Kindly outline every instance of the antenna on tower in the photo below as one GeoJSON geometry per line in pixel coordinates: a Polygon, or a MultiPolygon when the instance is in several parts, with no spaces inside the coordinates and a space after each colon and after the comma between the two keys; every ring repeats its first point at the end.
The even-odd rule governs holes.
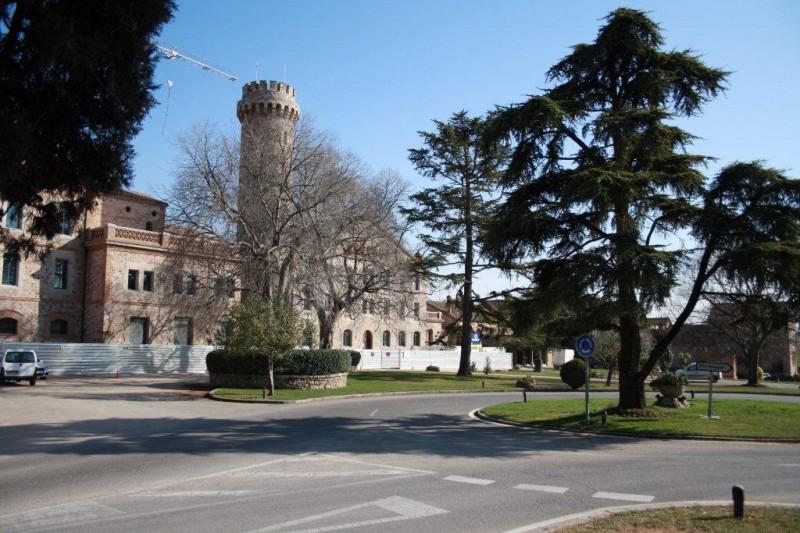
{"type": "Polygon", "coordinates": [[[204,70],[207,70],[219,75],[231,81],[237,81],[237,77],[231,74],[202,61],[197,60],[179,52],[174,47],[170,48],[154,43],[156,50],[162,54],[167,59],[180,59],[204,70]]]}
{"type": "Polygon", "coordinates": [[[259,80],[258,75],[258,67],[259,65],[257,61],[255,64],[255,80],[257,81],[259,80]]]}

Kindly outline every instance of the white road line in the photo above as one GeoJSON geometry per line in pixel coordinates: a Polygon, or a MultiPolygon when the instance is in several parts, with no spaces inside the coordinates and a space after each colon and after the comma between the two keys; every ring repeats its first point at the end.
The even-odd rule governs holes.
{"type": "Polygon", "coordinates": [[[631,494],[607,492],[601,492],[594,493],[593,498],[639,502],[648,503],[653,501],[655,497],[648,495],[631,494]]]}
{"type": "Polygon", "coordinates": [[[325,477],[375,476],[382,476],[386,475],[401,476],[408,476],[415,473],[397,469],[374,469],[370,470],[315,471],[311,472],[238,472],[228,477],[253,478],[302,478],[325,477]]]}
{"type": "Polygon", "coordinates": [[[562,494],[566,493],[569,489],[564,487],[550,486],[541,485],[523,484],[519,484],[514,487],[514,489],[528,490],[542,492],[562,494]]]}
{"type": "Polygon", "coordinates": [[[149,492],[145,492],[136,494],[137,497],[159,497],[163,498],[182,497],[219,497],[234,496],[234,497],[251,495],[257,492],[253,490],[214,490],[210,491],[193,491],[171,492],[159,492],[155,491],[149,492]]]}
{"type": "MultiPolygon", "coordinates": [[[[350,523],[325,526],[304,530],[306,532],[319,532],[340,530],[412,519],[448,513],[449,511],[398,496],[393,496],[383,499],[356,505],[270,526],[251,533],[259,533],[280,530],[307,523],[332,517],[338,515],[371,507],[377,507],[399,515],[383,518],[350,523]]],[[[296,533],[301,533],[300,531],[292,530],[296,533]]]]}
{"type": "Polygon", "coordinates": [[[94,502],[84,502],[80,503],[72,503],[37,509],[3,517],[3,523],[2,530],[6,532],[17,531],[34,531],[58,527],[62,528],[74,524],[106,518],[125,515],[123,511],[94,502]]]}
{"type": "Polygon", "coordinates": [[[378,412],[378,410],[376,409],[372,411],[369,416],[372,417],[374,417],[378,412]]]}
{"type": "Polygon", "coordinates": [[[787,467],[800,467],[800,464],[779,464],[776,466],[787,467]]]}
{"type": "Polygon", "coordinates": [[[491,480],[458,476],[448,476],[443,479],[450,481],[472,484],[481,485],[489,485],[495,483],[495,481],[491,480]]]}

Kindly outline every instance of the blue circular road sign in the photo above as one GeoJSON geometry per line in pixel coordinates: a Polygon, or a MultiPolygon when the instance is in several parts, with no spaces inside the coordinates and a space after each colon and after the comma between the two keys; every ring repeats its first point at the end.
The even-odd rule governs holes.
{"type": "Polygon", "coordinates": [[[578,355],[584,358],[588,358],[593,352],[595,347],[595,343],[593,337],[587,334],[584,334],[579,337],[576,343],[576,351],[578,355]]]}

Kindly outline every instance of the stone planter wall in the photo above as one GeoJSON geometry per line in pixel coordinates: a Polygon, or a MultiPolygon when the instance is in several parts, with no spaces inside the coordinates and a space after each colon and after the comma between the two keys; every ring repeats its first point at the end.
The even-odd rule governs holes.
{"type": "MultiPolygon", "coordinates": [[[[275,387],[279,389],[290,389],[309,390],[343,388],[347,386],[347,373],[315,376],[309,375],[274,375],[275,387]]],[[[210,373],[210,384],[212,388],[269,388],[269,382],[268,375],[210,373]]]]}

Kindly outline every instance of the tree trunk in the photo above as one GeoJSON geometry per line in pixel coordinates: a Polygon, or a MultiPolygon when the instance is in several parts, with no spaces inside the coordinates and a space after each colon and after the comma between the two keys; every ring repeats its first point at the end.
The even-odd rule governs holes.
{"type": "Polygon", "coordinates": [[[641,356],[641,344],[638,325],[636,318],[626,314],[621,314],[620,319],[619,387],[620,391],[618,408],[622,410],[637,409],[646,409],[645,382],[646,375],[638,370],[641,356]]]}
{"type": "Polygon", "coordinates": [[[464,207],[465,239],[464,282],[463,288],[461,349],[458,376],[471,376],[471,336],[472,330],[471,326],[473,311],[472,288],[473,260],[473,231],[471,213],[471,201],[470,180],[465,179],[465,203],[464,207]]]}
{"type": "Polygon", "coordinates": [[[273,362],[270,358],[269,365],[268,375],[269,379],[269,396],[274,396],[275,387],[274,382],[274,377],[273,362]]]}
{"type": "Polygon", "coordinates": [[[611,385],[612,377],[613,379],[614,365],[612,364],[610,365],[609,365],[606,382],[606,387],[608,387],[611,385]]]}

